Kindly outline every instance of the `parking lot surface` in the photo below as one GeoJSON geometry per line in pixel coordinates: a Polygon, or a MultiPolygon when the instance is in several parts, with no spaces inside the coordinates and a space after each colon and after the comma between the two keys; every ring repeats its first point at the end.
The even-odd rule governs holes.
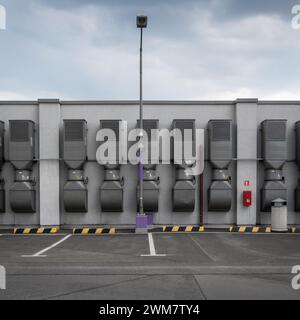
{"type": "Polygon", "coordinates": [[[129,234],[103,235],[90,235],[86,236],[66,234],[53,235],[15,235],[1,234],[0,239],[0,264],[6,268],[7,277],[6,290],[0,290],[0,299],[151,299],[300,299],[300,290],[294,290],[291,285],[292,278],[296,275],[291,273],[292,267],[300,264],[300,234],[256,234],[202,233],[155,233],[147,235],[129,234]]]}

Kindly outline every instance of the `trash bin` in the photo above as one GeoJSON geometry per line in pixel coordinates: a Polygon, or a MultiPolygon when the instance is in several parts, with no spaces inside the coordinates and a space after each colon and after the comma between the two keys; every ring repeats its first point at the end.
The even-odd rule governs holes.
{"type": "Polygon", "coordinates": [[[271,230],[275,232],[286,232],[288,231],[287,224],[287,201],[283,199],[279,198],[276,199],[271,202],[271,230]]]}

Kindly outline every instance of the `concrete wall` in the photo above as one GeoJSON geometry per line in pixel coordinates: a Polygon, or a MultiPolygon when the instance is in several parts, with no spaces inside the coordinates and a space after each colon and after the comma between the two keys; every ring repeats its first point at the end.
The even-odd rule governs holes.
{"type": "MultiPolygon", "coordinates": [[[[38,211],[34,214],[16,214],[11,211],[9,204],[8,191],[14,180],[14,173],[10,163],[4,163],[3,176],[6,182],[6,213],[0,215],[0,226],[17,225],[66,225],[70,226],[89,225],[134,225],[136,212],[136,189],[138,177],[138,168],[130,165],[123,165],[121,171],[125,181],[124,194],[124,213],[101,213],[99,192],[104,176],[103,168],[95,160],[97,146],[95,137],[100,125],[100,120],[111,119],[127,120],[129,130],[135,128],[138,115],[138,105],[135,101],[113,102],[84,102],[49,100],[41,100],[32,102],[0,102],[0,120],[4,121],[6,126],[6,141],[8,136],[8,121],[15,119],[33,120],[36,124],[37,162],[34,167],[34,173],[37,179],[38,211]],[[61,194],[66,181],[67,169],[60,158],[61,132],[63,119],[86,119],[88,127],[88,161],[85,167],[85,175],[89,178],[88,189],[88,213],[68,213],[64,212],[61,194]]],[[[216,101],[187,102],[173,101],[167,102],[151,101],[145,103],[144,117],[150,119],[159,119],[159,128],[170,128],[173,119],[196,119],[196,128],[207,129],[207,122],[212,119],[232,119],[234,127],[234,158],[229,169],[232,178],[233,194],[232,209],[228,212],[208,212],[207,195],[212,173],[207,150],[207,131],[205,135],[204,205],[204,223],[213,225],[246,224],[253,225],[257,223],[270,224],[270,214],[260,212],[260,190],[263,184],[263,166],[260,160],[260,123],[266,119],[288,119],[288,161],[284,168],[284,172],[288,189],[288,220],[290,224],[300,224],[300,213],[294,213],[294,190],[297,184],[298,169],[295,164],[295,148],[294,123],[300,119],[300,102],[277,102],[259,101],[255,99],[239,99],[235,101],[216,101]],[[242,190],[251,190],[253,194],[253,204],[248,209],[242,205],[242,190]],[[251,186],[244,186],[245,181],[249,181],[251,186]]],[[[197,179],[196,202],[194,213],[172,213],[172,188],[175,181],[173,165],[159,165],[157,170],[160,179],[159,212],[154,215],[154,224],[199,224],[200,219],[199,186],[199,179],[197,179]]]]}

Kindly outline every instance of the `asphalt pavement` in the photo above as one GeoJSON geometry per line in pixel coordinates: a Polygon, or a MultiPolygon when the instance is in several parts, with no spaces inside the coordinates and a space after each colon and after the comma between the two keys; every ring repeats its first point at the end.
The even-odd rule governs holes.
{"type": "Polygon", "coordinates": [[[291,273],[293,266],[300,265],[300,234],[260,234],[218,233],[155,233],[147,235],[129,234],[101,235],[76,235],[59,233],[52,235],[19,235],[1,234],[0,239],[0,264],[6,268],[6,290],[0,290],[0,299],[130,299],[134,300],[143,299],[180,299],[184,300],[201,299],[300,299],[300,290],[293,289],[291,283],[295,274],[291,273]]]}

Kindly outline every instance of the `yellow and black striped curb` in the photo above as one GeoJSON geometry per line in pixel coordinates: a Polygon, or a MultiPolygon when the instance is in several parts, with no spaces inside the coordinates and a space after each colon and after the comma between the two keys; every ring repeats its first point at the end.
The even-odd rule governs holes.
{"type": "MultiPolygon", "coordinates": [[[[250,226],[252,227],[244,226],[232,226],[228,228],[212,228],[201,226],[181,226],[175,225],[177,226],[164,226],[161,228],[155,228],[150,232],[164,232],[168,233],[185,232],[198,232],[202,233],[217,232],[242,233],[275,233],[277,232],[272,231],[270,226],[250,226]]],[[[290,227],[286,233],[300,233],[300,228],[292,227],[290,227]]]]}
{"type": "Polygon", "coordinates": [[[59,229],[57,228],[44,228],[40,227],[42,228],[15,228],[14,230],[14,234],[53,234],[57,233],[59,229]]]}
{"type": "MultiPolygon", "coordinates": [[[[242,226],[233,226],[229,228],[229,232],[248,233],[274,233],[274,231],[272,231],[271,227],[264,227],[256,226],[252,227],[242,226]]],[[[292,228],[288,228],[287,233],[300,233],[300,229],[294,228],[296,227],[290,227],[292,228]]]]}
{"type": "Polygon", "coordinates": [[[196,226],[163,226],[162,231],[165,232],[204,232],[205,230],[206,229],[202,226],[198,227],[200,226],[194,227],[196,226]]]}
{"type": "Polygon", "coordinates": [[[114,228],[77,228],[73,229],[73,234],[89,235],[96,234],[94,235],[103,234],[116,234],[116,229],[114,228]]]}

